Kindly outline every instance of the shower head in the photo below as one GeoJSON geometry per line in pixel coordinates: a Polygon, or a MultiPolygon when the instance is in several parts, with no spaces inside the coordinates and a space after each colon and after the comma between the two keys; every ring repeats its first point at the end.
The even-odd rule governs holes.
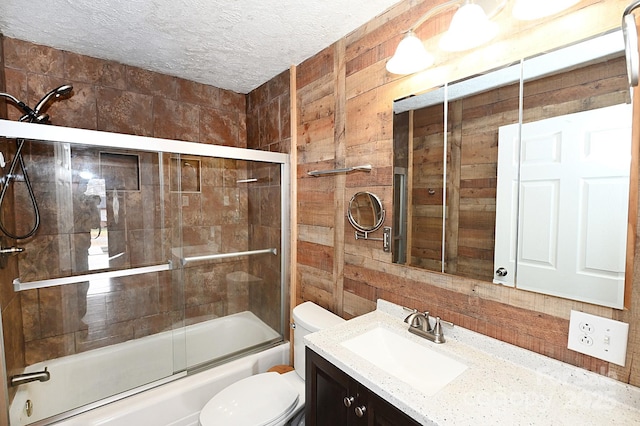
{"type": "Polygon", "coordinates": [[[32,109],[23,102],[19,100],[15,97],[7,93],[0,92],[0,97],[4,97],[10,100],[14,103],[25,113],[18,121],[27,121],[33,123],[37,123],[46,124],[49,119],[49,115],[41,113],[41,110],[46,107],[50,100],[59,98],[67,95],[72,91],[73,87],[69,83],[56,88],[47,93],[38,103],[34,109],[32,109]]]}
{"type": "Polygon", "coordinates": [[[40,117],[40,112],[48,103],[52,99],[58,99],[63,96],[68,95],[73,89],[72,85],[63,85],[56,88],[47,93],[43,98],[39,101],[34,109],[35,114],[40,117]]]}

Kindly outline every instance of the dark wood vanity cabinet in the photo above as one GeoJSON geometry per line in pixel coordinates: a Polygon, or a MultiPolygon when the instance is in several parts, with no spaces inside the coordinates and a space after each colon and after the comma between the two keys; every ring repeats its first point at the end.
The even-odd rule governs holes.
{"type": "Polygon", "coordinates": [[[306,403],[305,424],[309,426],[411,426],[420,424],[392,405],[368,389],[344,372],[307,347],[306,352],[306,403]]]}

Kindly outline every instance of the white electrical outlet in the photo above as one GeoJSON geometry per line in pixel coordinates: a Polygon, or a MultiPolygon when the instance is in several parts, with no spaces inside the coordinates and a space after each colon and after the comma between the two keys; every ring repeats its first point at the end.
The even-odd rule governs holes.
{"type": "Polygon", "coordinates": [[[572,350],[623,366],[625,365],[629,325],[626,323],[573,310],[571,312],[569,327],[568,348],[572,350]]]}

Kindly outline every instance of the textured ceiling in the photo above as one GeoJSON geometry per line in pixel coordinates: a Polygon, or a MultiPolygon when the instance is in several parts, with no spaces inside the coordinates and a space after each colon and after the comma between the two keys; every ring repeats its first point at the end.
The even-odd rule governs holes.
{"type": "Polygon", "coordinates": [[[30,1],[0,0],[0,31],[6,36],[98,58],[110,60],[207,84],[241,93],[247,93],[293,65],[297,65],[389,8],[399,0],[160,0],[34,0],[30,1]]]}

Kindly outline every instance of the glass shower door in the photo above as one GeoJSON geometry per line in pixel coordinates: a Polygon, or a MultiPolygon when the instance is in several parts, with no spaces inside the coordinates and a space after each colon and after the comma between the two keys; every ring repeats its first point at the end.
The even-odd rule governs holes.
{"type": "Polygon", "coordinates": [[[180,229],[182,243],[179,250],[174,249],[174,255],[179,253],[184,292],[185,332],[185,368],[189,369],[222,361],[283,340],[282,301],[282,211],[281,164],[199,156],[183,156],[172,159],[170,176],[180,176],[180,181],[171,179],[173,203],[181,206],[181,223],[175,225],[173,229],[180,229]]]}
{"type": "MultiPolygon", "coordinates": [[[[11,405],[20,408],[30,402],[32,410],[18,410],[19,424],[26,424],[84,406],[174,376],[175,369],[176,335],[180,335],[184,314],[180,281],[172,279],[172,217],[178,210],[170,208],[171,197],[161,153],[33,140],[25,142],[22,155],[27,164],[40,218],[39,230],[33,237],[17,242],[25,250],[18,256],[18,275],[13,285],[21,296],[26,372],[48,371],[50,380],[15,386],[15,400],[25,403],[11,405]]],[[[31,226],[34,216],[25,186],[18,182],[13,185],[16,229],[20,231],[31,226]]]]}
{"type": "MultiPolygon", "coordinates": [[[[16,385],[9,388],[12,424],[28,424],[61,419],[187,375],[187,371],[203,368],[282,342],[285,329],[285,286],[288,231],[287,219],[289,170],[288,157],[283,154],[58,127],[0,121],[0,143],[5,152],[12,152],[17,136],[28,136],[22,152],[38,206],[40,225],[34,236],[14,242],[25,250],[10,261],[15,267],[14,293],[20,302],[12,321],[3,321],[4,338],[22,351],[5,354],[8,375],[16,385]],[[24,381],[33,374],[44,381],[24,381]]],[[[24,178],[18,175],[12,184],[0,219],[9,218],[6,225],[22,234],[35,220],[24,178]]]]}

